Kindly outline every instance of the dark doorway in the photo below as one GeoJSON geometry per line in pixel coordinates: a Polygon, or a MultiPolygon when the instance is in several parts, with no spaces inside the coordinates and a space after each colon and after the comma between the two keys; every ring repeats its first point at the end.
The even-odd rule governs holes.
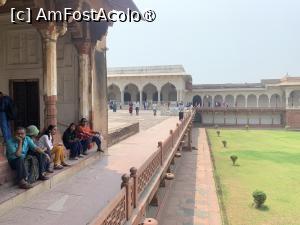
{"type": "Polygon", "coordinates": [[[38,81],[34,80],[10,80],[10,89],[11,95],[16,105],[17,109],[17,118],[14,122],[14,127],[21,126],[26,127],[30,125],[35,125],[38,127],[40,126],[39,103],[39,86],[38,81]]]}

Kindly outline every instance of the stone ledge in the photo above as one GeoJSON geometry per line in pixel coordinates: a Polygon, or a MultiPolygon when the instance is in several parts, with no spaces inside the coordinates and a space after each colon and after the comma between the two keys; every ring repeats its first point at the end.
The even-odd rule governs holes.
{"type": "MultiPolygon", "coordinates": [[[[7,212],[19,205],[32,198],[36,195],[52,188],[59,183],[71,177],[89,165],[101,159],[101,154],[98,152],[96,152],[96,147],[94,144],[93,150],[89,150],[89,155],[77,161],[68,161],[72,166],[68,168],[62,170],[56,171],[52,174],[49,175],[50,179],[46,181],[38,181],[33,184],[35,186],[31,189],[27,190],[20,189],[12,183],[10,178],[13,177],[13,172],[10,168],[6,159],[0,161],[0,216],[4,215],[7,212]],[[5,184],[1,183],[1,180],[6,182],[5,184]]],[[[109,146],[111,146],[135,134],[139,131],[139,123],[135,123],[125,127],[120,128],[115,130],[110,133],[108,138],[109,146]]],[[[0,153],[3,155],[4,151],[3,145],[0,153]]]]}
{"type": "Polygon", "coordinates": [[[68,162],[73,165],[68,168],[58,171],[50,175],[50,179],[46,181],[38,181],[33,184],[35,186],[31,189],[27,190],[20,189],[16,186],[11,186],[10,184],[6,184],[1,186],[0,203],[0,216],[4,214],[15,207],[32,198],[39,193],[52,188],[57,184],[64,180],[68,179],[80,171],[87,166],[95,162],[100,159],[101,155],[94,149],[89,155],[82,159],[72,162],[68,162]]]}
{"type": "Polygon", "coordinates": [[[120,142],[121,141],[139,132],[139,122],[132,124],[128,126],[120,128],[118,128],[109,133],[108,138],[108,147],[109,147],[120,142]]]}

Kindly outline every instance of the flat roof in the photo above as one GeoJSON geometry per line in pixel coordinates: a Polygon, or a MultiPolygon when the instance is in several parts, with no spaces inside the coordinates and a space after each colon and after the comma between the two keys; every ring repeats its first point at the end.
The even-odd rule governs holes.
{"type": "Polygon", "coordinates": [[[180,75],[184,76],[188,75],[182,65],[165,65],[163,66],[150,66],[130,67],[118,67],[108,68],[108,77],[125,76],[154,76],[175,75],[180,75]]]}

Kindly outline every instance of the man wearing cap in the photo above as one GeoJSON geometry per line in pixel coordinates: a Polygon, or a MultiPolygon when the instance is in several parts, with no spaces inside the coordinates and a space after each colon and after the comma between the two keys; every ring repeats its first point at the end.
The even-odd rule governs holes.
{"type": "Polygon", "coordinates": [[[29,154],[36,156],[38,160],[39,164],[39,169],[40,179],[42,180],[46,180],[49,178],[47,177],[46,176],[46,172],[48,165],[49,164],[51,160],[48,154],[45,153],[46,149],[44,149],[39,146],[37,138],[39,134],[39,131],[37,127],[33,125],[31,125],[26,128],[26,135],[29,136],[34,143],[41,151],[30,151],[29,154]]]}

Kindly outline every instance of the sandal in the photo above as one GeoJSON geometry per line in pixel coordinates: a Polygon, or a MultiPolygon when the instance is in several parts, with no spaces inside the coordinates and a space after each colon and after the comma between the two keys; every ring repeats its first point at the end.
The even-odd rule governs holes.
{"type": "Polygon", "coordinates": [[[63,166],[58,164],[59,165],[54,165],[54,169],[58,170],[63,169],[63,166]]]}
{"type": "Polygon", "coordinates": [[[71,166],[71,165],[64,162],[62,162],[61,165],[65,167],[67,167],[71,166]]]}

